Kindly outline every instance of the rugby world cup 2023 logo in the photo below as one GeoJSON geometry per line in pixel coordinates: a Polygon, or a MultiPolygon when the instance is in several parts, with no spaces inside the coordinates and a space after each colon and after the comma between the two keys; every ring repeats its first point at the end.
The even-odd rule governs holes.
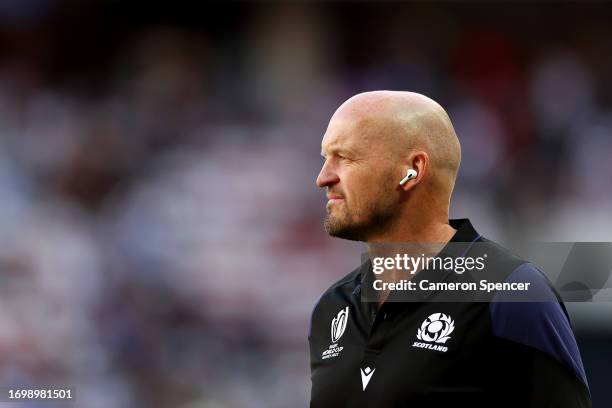
{"type": "Polygon", "coordinates": [[[349,306],[339,311],[336,317],[332,320],[331,325],[331,339],[332,343],[336,343],[344,333],[346,328],[348,319],[349,311],[349,306]]]}
{"type": "Polygon", "coordinates": [[[454,322],[449,315],[441,313],[434,313],[424,320],[417,332],[417,338],[422,341],[428,342],[441,343],[443,344],[450,339],[450,335],[455,329],[454,322]]]}
{"type": "Polygon", "coordinates": [[[328,348],[323,350],[321,357],[323,360],[338,357],[341,353],[344,347],[337,344],[338,341],[344,333],[346,329],[348,320],[349,312],[349,308],[348,306],[339,311],[335,318],[332,319],[331,324],[331,338],[332,344],[329,345],[328,348]]]}

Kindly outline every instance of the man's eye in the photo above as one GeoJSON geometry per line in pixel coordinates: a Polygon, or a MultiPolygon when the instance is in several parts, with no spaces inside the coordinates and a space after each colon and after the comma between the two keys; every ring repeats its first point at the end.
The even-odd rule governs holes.
{"type": "Polygon", "coordinates": [[[339,156],[341,161],[348,162],[352,162],[355,160],[349,157],[343,156],[339,156]]]}

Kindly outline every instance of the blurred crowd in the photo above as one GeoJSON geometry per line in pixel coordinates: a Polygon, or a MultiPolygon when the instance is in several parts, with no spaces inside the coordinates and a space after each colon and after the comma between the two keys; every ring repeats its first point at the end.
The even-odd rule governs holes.
{"type": "Polygon", "coordinates": [[[2,2],[0,16],[0,238],[0,385],[75,385],[78,407],[279,408],[307,406],[309,387],[307,336],[310,311],[319,294],[331,283],[359,265],[361,245],[328,238],[321,225],[325,200],[314,184],[321,162],[320,140],[333,110],[352,94],[372,89],[402,89],[424,93],[446,106],[462,144],[463,158],[450,215],[470,218],[481,232],[495,240],[612,241],[612,80],[612,28],[601,17],[606,4],[579,8],[579,4],[538,6],[393,3],[232,3],[201,9],[176,10],[98,1],[79,19],[78,1],[2,2]]]}

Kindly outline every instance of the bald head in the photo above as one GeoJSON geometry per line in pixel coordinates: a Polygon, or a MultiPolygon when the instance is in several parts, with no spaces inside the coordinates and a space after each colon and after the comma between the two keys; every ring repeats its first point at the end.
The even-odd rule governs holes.
{"type": "Polygon", "coordinates": [[[446,185],[452,190],[460,163],[460,145],[451,122],[445,110],[435,101],[419,93],[396,91],[373,91],[355,95],[342,104],[334,114],[331,120],[354,121],[360,124],[364,133],[363,143],[375,144],[387,150],[391,158],[396,160],[407,155],[411,149],[423,150],[428,154],[430,161],[429,165],[432,176],[438,182],[446,185]]]}
{"type": "Polygon", "coordinates": [[[460,146],[449,117],[441,106],[431,99],[417,93],[389,91],[377,91],[359,94],[349,99],[338,108],[332,117],[322,142],[322,154],[326,160],[317,179],[317,186],[328,189],[328,215],[325,226],[330,234],[352,239],[367,240],[368,236],[382,233],[392,225],[398,226],[406,219],[405,215],[416,210],[432,219],[447,221],[449,203],[460,162],[460,146]],[[419,176],[404,185],[398,185],[410,167],[416,170],[419,176]]]}

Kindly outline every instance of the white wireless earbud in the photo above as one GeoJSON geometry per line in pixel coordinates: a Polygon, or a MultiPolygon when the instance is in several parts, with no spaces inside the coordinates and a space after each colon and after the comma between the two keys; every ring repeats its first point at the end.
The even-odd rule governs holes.
{"type": "Polygon", "coordinates": [[[399,184],[402,185],[413,179],[417,176],[417,172],[413,169],[408,169],[406,176],[401,180],[399,184]]]}

